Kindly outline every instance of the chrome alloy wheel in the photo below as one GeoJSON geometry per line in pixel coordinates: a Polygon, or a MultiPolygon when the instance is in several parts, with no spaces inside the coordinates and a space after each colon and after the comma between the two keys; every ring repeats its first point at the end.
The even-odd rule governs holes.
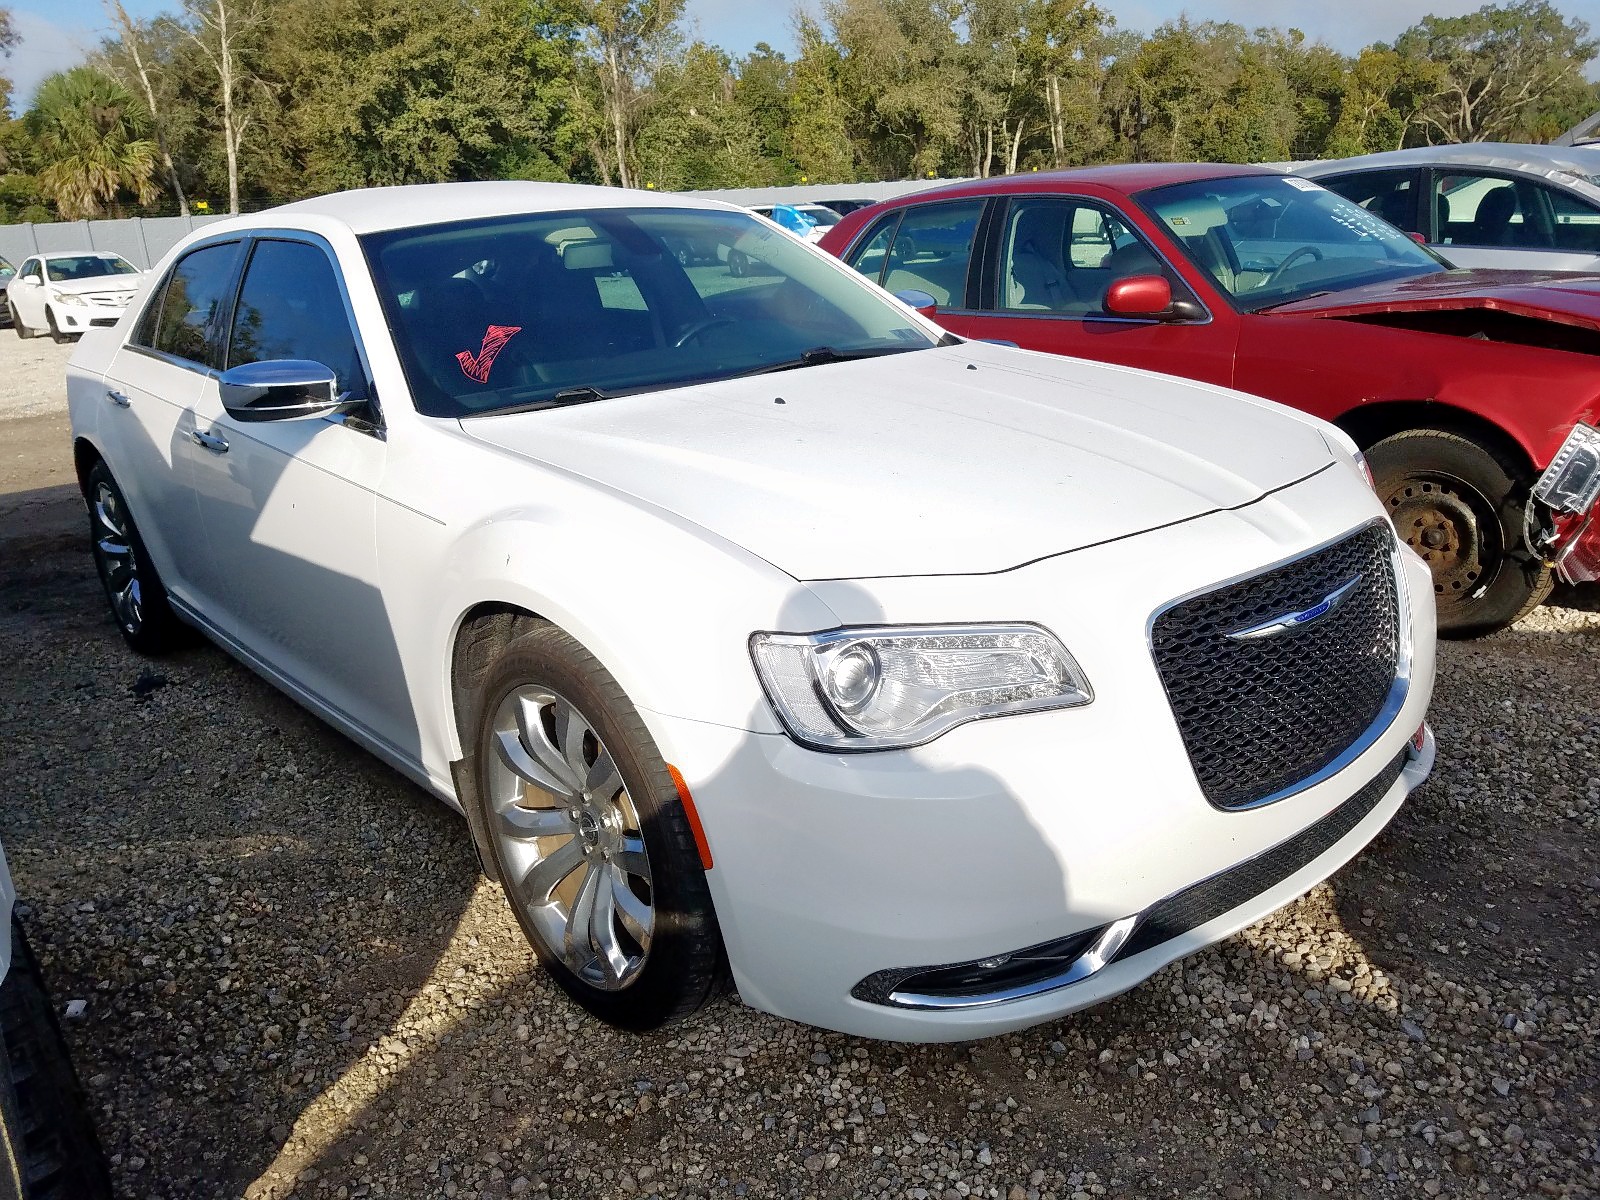
{"type": "Polygon", "coordinates": [[[646,963],[654,927],[651,869],[636,809],[611,755],[596,731],[568,699],[537,683],[515,689],[500,703],[494,718],[495,759],[486,766],[491,828],[508,890],[547,949],[584,982],[603,991],[619,991],[632,983],[646,963]]]}
{"type": "Polygon", "coordinates": [[[94,550],[116,618],[125,631],[132,634],[138,633],[144,622],[138,565],[129,531],[129,522],[116,491],[105,482],[99,482],[92,502],[94,522],[94,550]]]}

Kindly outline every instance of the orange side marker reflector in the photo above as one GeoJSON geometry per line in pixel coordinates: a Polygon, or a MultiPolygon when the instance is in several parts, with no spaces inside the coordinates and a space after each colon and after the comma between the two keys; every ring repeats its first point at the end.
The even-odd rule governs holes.
{"type": "Polygon", "coordinates": [[[675,786],[689,824],[703,868],[709,871],[713,866],[713,858],[705,832],[686,783],[678,769],[671,764],[666,764],[667,770],[675,786]]]}

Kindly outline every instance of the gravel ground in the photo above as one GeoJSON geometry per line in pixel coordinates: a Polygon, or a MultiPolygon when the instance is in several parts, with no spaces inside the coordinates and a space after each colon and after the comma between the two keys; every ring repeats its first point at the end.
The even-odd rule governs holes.
{"type": "Polygon", "coordinates": [[[1442,748],[1437,772],[1363,857],[1300,902],[1108,1005],[1021,1034],[963,1046],[914,1047],[868,1042],[784,1023],[724,999],[686,1025],[641,1039],[582,1017],[541,974],[498,893],[478,878],[461,820],[209,647],[152,665],[128,653],[109,622],[78,533],[43,519],[72,512],[58,412],[0,425],[0,447],[28,444],[32,469],[0,472],[0,632],[0,768],[8,782],[0,828],[57,1001],[87,1000],[86,1016],[66,1026],[122,1193],[129,1197],[924,1197],[1600,1196],[1600,1064],[1597,1052],[1597,821],[1600,817],[1600,614],[1550,606],[1493,640],[1444,647],[1434,720],[1442,748]]]}

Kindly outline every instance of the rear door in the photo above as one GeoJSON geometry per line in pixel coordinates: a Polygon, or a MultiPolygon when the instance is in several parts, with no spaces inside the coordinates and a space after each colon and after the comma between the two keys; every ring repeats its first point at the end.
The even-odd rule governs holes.
{"type": "Polygon", "coordinates": [[[979,274],[974,252],[989,201],[979,198],[927,203],[895,210],[876,222],[844,257],[848,264],[892,293],[919,292],[931,297],[937,306],[936,320],[951,331],[967,337],[995,337],[982,329],[983,317],[977,306],[979,274]]]}
{"type": "Polygon", "coordinates": [[[236,278],[241,242],[234,240],[204,244],[182,255],[152,292],[127,341],[118,349],[105,375],[104,409],[97,426],[103,453],[127,500],[135,520],[169,591],[191,607],[206,613],[214,600],[206,583],[208,559],[194,491],[194,404],[215,370],[215,335],[236,278]]]}

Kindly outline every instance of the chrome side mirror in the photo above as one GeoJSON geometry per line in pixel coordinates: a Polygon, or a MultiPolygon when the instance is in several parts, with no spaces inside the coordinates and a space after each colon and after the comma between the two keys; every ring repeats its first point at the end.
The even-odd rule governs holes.
{"type": "Polygon", "coordinates": [[[348,405],[338,392],[336,373],[330,368],[316,361],[284,359],[241,364],[221,374],[218,379],[221,402],[230,416],[241,422],[255,422],[322,417],[341,410],[348,405]]]}

